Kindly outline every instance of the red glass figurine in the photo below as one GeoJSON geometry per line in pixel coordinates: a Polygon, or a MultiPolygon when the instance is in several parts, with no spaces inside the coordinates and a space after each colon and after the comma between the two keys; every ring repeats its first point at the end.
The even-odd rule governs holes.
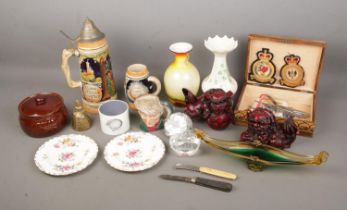
{"type": "Polygon", "coordinates": [[[286,119],[284,123],[276,123],[274,114],[269,110],[262,108],[255,108],[255,109],[247,113],[248,126],[247,130],[241,133],[241,141],[248,141],[259,140],[262,144],[266,144],[275,147],[283,149],[285,148],[289,148],[290,146],[295,140],[298,129],[293,120],[293,117],[291,116],[286,119]]]}
{"type": "Polygon", "coordinates": [[[182,90],[185,97],[186,107],[184,112],[193,119],[200,119],[207,120],[208,125],[212,128],[218,130],[225,129],[230,123],[233,119],[232,103],[232,99],[233,93],[230,91],[226,92],[221,89],[211,89],[207,91],[203,94],[198,97],[194,96],[192,92],[187,89],[183,88],[182,90]]]}

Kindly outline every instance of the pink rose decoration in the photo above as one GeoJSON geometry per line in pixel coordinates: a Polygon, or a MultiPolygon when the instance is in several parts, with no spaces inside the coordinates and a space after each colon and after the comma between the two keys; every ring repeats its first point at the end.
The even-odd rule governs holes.
{"type": "Polygon", "coordinates": [[[63,169],[66,170],[70,170],[72,168],[69,166],[63,166],[63,169]]]}
{"type": "Polygon", "coordinates": [[[134,162],[129,165],[132,167],[137,167],[142,165],[143,164],[136,162],[134,162]]]}
{"type": "Polygon", "coordinates": [[[139,151],[138,148],[137,150],[133,150],[129,151],[128,155],[126,155],[130,158],[132,158],[136,157],[139,151]]]}
{"type": "Polygon", "coordinates": [[[64,161],[66,161],[72,159],[73,155],[73,153],[66,153],[62,154],[61,160],[62,159],[64,161]]]}

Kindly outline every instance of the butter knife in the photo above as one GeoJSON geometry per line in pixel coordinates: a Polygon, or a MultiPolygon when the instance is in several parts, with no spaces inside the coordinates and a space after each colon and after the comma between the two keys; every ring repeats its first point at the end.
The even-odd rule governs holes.
{"type": "Polygon", "coordinates": [[[166,180],[180,181],[185,182],[191,183],[202,186],[217,190],[223,191],[226,192],[230,192],[232,189],[232,184],[225,182],[208,179],[203,178],[199,177],[186,177],[182,176],[166,175],[160,175],[159,177],[166,180]]]}
{"type": "Polygon", "coordinates": [[[175,166],[176,169],[183,169],[188,170],[195,171],[211,175],[227,179],[234,180],[238,177],[237,176],[236,174],[224,171],[211,168],[207,167],[199,167],[191,165],[186,165],[179,163],[178,162],[175,166]]]}

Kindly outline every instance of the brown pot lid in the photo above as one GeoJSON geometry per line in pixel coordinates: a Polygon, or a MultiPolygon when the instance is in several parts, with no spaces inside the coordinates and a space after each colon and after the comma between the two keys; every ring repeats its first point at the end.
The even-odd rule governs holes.
{"type": "Polygon", "coordinates": [[[55,113],[61,109],[64,105],[63,99],[59,94],[55,93],[38,93],[34,95],[26,98],[22,100],[18,107],[18,109],[21,115],[29,117],[40,117],[50,115],[53,113],[55,113]]]}

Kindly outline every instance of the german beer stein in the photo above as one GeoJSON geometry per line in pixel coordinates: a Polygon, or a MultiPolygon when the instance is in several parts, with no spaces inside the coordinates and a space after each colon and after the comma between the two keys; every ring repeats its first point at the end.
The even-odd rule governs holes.
{"type": "Polygon", "coordinates": [[[112,68],[109,53],[108,45],[105,36],[94,24],[91,20],[87,18],[84,23],[78,38],[72,39],[64,34],[70,40],[77,43],[77,48],[64,49],[62,55],[62,63],[61,67],[65,75],[69,87],[73,88],[80,87],[82,91],[82,97],[83,107],[86,112],[93,113],[98,113],[99,104],[104,101],[111,99],[115,99],[117,95],[116,92],[115,82],[113,78],[112,68]],[[69,58],[73,55],[79,57],[80,73],[81,81],[76,81],[71,78],[70,68],[68,62],[69,58]]]}

